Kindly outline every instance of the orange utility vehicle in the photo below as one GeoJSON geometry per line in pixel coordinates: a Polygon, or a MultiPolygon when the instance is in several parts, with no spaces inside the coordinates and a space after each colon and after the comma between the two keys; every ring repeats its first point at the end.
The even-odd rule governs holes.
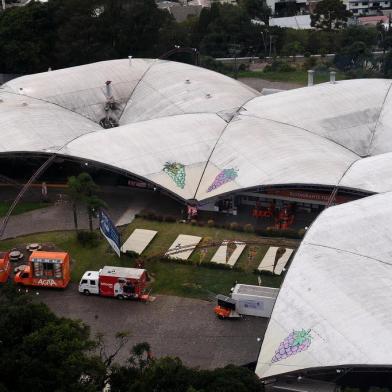
{"type": "Polygon", "coordinates": [[[64,252],[33,251],[30,256],[28,265],[21,271],[16,274],[14,278],[14,283],[27,286],[62,288],[66,288],[70,280],[70,258],[68,253],[64,252]]]}
{"type": "Polygon", "coordinates": [[[11,263],[9,257],[9,252],[0,252],[0,283],[6,283],[8,279],[11,272],[11,263]]]}

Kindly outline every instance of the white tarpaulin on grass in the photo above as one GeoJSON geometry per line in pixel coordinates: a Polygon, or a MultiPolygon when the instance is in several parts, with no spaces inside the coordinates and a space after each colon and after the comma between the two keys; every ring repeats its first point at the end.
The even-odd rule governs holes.
{"type": "Polygon", "coordinates": [[[139,229],[135,229],[122,246],[121,251],[123,252],[132,251],[141,254],[153,239],[157,233],[157,231],[151,230],[139,229]]]}
{"type": "Polygon", "coordinates": [[[228,260],[227,259],[227,249],[228,241],[223,241],[221,246],[218,249],[212,258],[211,261],[216,263],[227,264],[233,267],[242,253],[246,246],[244,243],[237,241],[234,242],[236,246],[235,250],[233,251],[228,260]]]}
{"type": "Polygon", "coordinates": [[[186,260],[189,258],[193,251],[200,241],[202,237],[187,235],[180,234],[173,243],[168,250],[165,255],[171,258],[175,259],[179,259],[186,260]],[[184,251],[179,249],[184,248],[184,251]]]}
{"type": "Polygon", "coordinates": [[[270,247],[261,262],[258,268],[259,271],[266,271],[273,272],[277,275],[280,275],[285,267],[294,249],[286,248],[282,248],[286,250],[282,255],[277,261],[277,262],[274,270],[274,266],[276,255],[279,248],[277,247],[270,247]]]}

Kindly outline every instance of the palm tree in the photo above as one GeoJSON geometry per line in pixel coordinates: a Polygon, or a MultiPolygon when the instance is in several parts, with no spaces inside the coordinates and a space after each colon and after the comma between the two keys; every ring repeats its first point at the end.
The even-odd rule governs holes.
{"type": "Polygon", "coordinates": [[[91,196],[85,198],[85,203],[87,207],[87,211],[89,220],[89,227],[90,231],[93,231],[93,226],[92,219],[94,215],[96,217],[97,212],[102,208],[107,208],[107,207],[106,203],[95,195],[91,195],[91,196]]]}
{"type": "Polygon", "coordinates": [[[87,172],[83,172],[76,176],[72,176],[68,178],[68,191],[72,204],[75,228],[76,230],[78,229],[77,206],[78,204],[82,203],[86,205],[89,219],[89,226],[91,231],[93,230],[92,225],[92,218],[98,209],[106,206],[105,202],[98,198],[94,193],[99,192],[99,187],[95,183],[91,176],[87,172]]]}
{"type": "Polygon", "coordinates": [[[68,185],[68,194],[70,198],[72,203],[73,215],[75,230],[78,230],[78,226],[77,207],[78,203],[80,203],[82,199],[82,191],[81,184],[78,177],[72,176],[68,178],[67,187],[68,185]]]}

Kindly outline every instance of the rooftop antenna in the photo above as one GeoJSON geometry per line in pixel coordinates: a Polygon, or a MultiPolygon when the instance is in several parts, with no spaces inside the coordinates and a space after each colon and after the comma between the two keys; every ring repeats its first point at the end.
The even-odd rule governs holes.
{"type": "Polygon", "coordinates": [[[112,81],[106,81],[105,84],[105,92],[106,100],[104,108],[105,113],[105,117],[104,118],[100,120],[100,125],[104,128],[106,129],[111,128],[118,126],[118,123],[115,117],[112,116],[114,115],[113,111],[116,110],[116,102],[113,96],[112,83],[112,81]]]}

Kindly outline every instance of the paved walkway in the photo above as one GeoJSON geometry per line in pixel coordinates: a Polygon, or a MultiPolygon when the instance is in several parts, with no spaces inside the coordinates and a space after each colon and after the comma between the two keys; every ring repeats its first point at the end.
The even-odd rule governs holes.
{"type": "MultiPolygon", "coordinates": [[[[56,203],[49,207],[31,211],[20,215],[12,215],[2,238],[3,239],[36,233],[49,231],[64,230],[70,230],[74,229],[73,213],[71,204],[68,202],[64,189],[60,190],[55,190],[51,189],[49,192],[49,199],[56,203]]],[[[110,216],[114,223],[118,226],[125,225],[133,221],[135,215],[142,210],[156,207],[158,203],[164,207],[169,213],[180,214],[181,206],[174,201],[168,198],[159,198],[159,194],[153,192],[127,188],[103,188],[100,197],[107,203],[110,216]]],[[[89,224],[86,209],[82,206],[78,206],[78,219],[79,227],[83,229],[87,229],[89,224]]],[[[40,195],[37,190],[33,190],[24,197],[22,201],[40,201],[40,195]]],[[[11,189],[6,190],[2,189],[1,196],[2,200],[11,200],[15,197],[16,191],[11,189]]],[[[94,227],[97,227],[98,223],[94,218],[94,227]]]]}

